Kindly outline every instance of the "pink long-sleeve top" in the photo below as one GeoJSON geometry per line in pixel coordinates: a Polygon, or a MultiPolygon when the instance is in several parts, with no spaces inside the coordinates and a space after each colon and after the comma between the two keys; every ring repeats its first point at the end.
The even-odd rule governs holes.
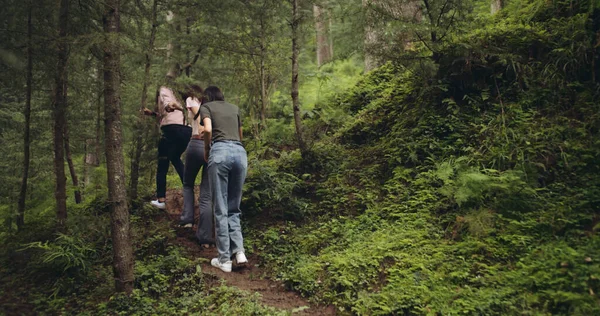
{"type": "Polygon", "coordinates": [[[170,88],[163,86],[161,86],[159,90],[159,94],[157,102],[158,106],[158,111],[161,118],[160,122],[160,126],[162,126],[174,124],[185,125],[185,119],[183,111],[176,110],[171,112],[167,112],[166,107],[171,103],[181,105],[170,88]]]}

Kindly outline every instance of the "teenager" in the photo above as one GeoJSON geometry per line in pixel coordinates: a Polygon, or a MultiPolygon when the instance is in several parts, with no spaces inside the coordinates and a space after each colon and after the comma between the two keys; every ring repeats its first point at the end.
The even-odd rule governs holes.
{"type": "Polygon", "coordinates": [[[166,197],[166,179],[169,167],[169,162],[173,164],[183,184],[183,178],[184,166],[181,157],[186,148],[192,133],[191,127],[186,125],[183,108],[171,89],[165,86],[161,86],[157,91],[156,102],[156,111],[152,111],[144,107],[144,114],[153,116],[158,118],[160,123],[161,136],[158,146],[158,162],[156,178],[157,196],[157,200],[150,201],[152,205],[160,209],[166,209],[165,199],[166,197]]]}
{"type": "Polygon", "coordinates": [[[241,142],[242,138],[242,128],[239,108],[235,105],[225,102],[223,94],[218,87],[212,86],[203,91],[207,103],[202,104],[200,111],[204,128],[204,137],[205,155],[208,162],[208,176],[211,192],[216,232],[216,244],[218,252],[218,257],[211,260],[211,265],[220,269],[225,272],[231,272],[232,266],[231,256],[235,255],[237,264],[242,265],[248,262],[244,253],[243,240],[240,222],[242,189],[247,171],[247,154],[241,142]]]}
{"type": "Polygon", "coordinates": [[[203,90],[200,86],[193,84],[188,86],[182,97],[186,102],[186,107],[188,111],[188,121],[191,122],[192,131],[192,135],[187,147],[186,152],[183,186],[183,210],[180,219],[180,226],[187,227],[192,227],[194,222],[194,192],[195,180],[202,167],[199,203],[200,215],[196,235],[200,244],[206,248],[215,243],[213,235],[213,216],[211,206],[211,199],[207,168],[207,164],[204,153],[204,138],[203,140],[204,127],[200,125],[200,107],[203,90]]]}

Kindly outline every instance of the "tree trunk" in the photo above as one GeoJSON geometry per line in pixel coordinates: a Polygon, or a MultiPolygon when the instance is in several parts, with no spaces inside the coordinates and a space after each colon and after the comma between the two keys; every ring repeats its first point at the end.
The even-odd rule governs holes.
{"type": "Polygon", "coordinates": [[[328,19],[329,27],[328,32],[329,48],[329,52],[330,60],[332,60],[334,56],[334,50],[332,30],[333,30],[333,19],[330,11],[328,11],[328,19]]]}
{"type": "Polygon", "coordinates": [[[104,53],[104,76],[105,130],[106,143],[105,148],[108,179],[108,192],[111,215],[111,233],[113,249],[113,268],[116,291],[130,293],[133,289],[134,276],[133,271],[133,255],[130,237],[130,226],[125,181],[125,175],[122,142],[121,109],[120,104],[120,48],[119,41],[120,19],[119,12],[120,0],[105,0],[104,27],[106,39],[104,53]]]}
{"type": "MultiPolygon", "coordinates": [[[[191,68],[192,66],[190,60],[190,52],[188,49],[186,52],[186,59],[188,62],[185,66],[185,72],[187,77],[189,78],[191,75],[191,68]]],[[[187,17],[186,20],[186,34],[188,35],[188,39],[191,32],[190,30],[190,26],[192,21],[191,17],[187,17]]]]}
{"type": "Polygon", "coordinates": [[[374,48],[378,41],[378,35],[376,30],[373,25],[374,21],[369,11],[368,7],[370,3],[370,0],[362,0],[363,5],[363,9],[365,13],[364,41],[364,52],[365,72],[369,72],[378,66],[375,56],[372,52],[374,48]]]}
{"type": "Polygon", "coordinates": [[[102,77],[103,76],[104,68],[102,61],[101,63],[98,63],[98,96],[96,114],[96,123],[95,148],[96,162],[95,166],[97,167],[101,164],[101,160],[102,154],[101,150],[103,146],[102,141],[102,126],[103,116],[102,112],[103,108],[103,97],[104,81],[102,77]]]}
{"type": "Polygon", "coordinates": [[[291,93],[293,108],[296,135],[302,157],[306,157],[307,149],[303,137],[302,125],[299,106],[299,98],[298,100],[299,93],[298,89],[299,85],[298,79],[299,71],[298,59],[299,51],[299,45],[298,45],[300,17],[298,7],[298,0],[292,0],[292,19],[291,23],[292,33],[292,72],[291,93]]]}
{"type": "Polygon", "coordinates": [[[70,148],[69,133],[68,128],[65,124],[64,129],[64,142],[66,158],[68,165],[73,185],[75,189],[74,193],[75,203],[80,204],[82,200],[81,195],[78,178],[76,174],[75,168],[73,162],[71,153],[70,148]]]}
{"type": "MultiPolygon", "coordinates": [[[[90,176],[95,168],[100,165],[101,149],[100,143],[102,135],[102,114],[103,104],[102,100],[103,90],[103,85],[104,85],[102,76],[103,72],[103,62],[99,61],[95,70],[94,76],[97,80],[97,85],[96,89],[97,93],[95,100],[96,110],[95,117],[96,120],[95,125],[95,137],[86,139],[85,145],[84,170],[84,187],[88,187],[90,183],[90,176]]],[[[96,183],[96,187],[97,189],[100,183],[96,183]]]]}
{"type": "Polygon", "coordinates": [[[148,47],[145,56],[145,64],[143,84],[141,100],[141,110],[134,130],[136,133],[134,154],[131,163],[131,168],[129,192],[130,201],[136,200],[138,196],[138,189],[139,177],[140,161],[143,149],[144,125],[145,117],[142,112],[147,104],[147,95],[149,82],[152,54],[156,34],[157,20],[157,10],[158,0],[154,0],[152,8],[151,27],[151,32],[148,47]]]}
{"type": "Polygon", "coordinates": [[[267,118],[268,98],[267,88],[266,69],[265,62],[267,55],[266,49],[267,49],[266,45],[265,22],[264,17],[261,17],[260,24],[261,28],[260,49],[260,81],[261,103],[260,115],[261,117],[261,126],[263,130],[267,128],[266,116],[267,118]]]}
{"type": "Polygon", "coordinates": [[[33,0],[30,0],[29,2],[27,40],[28,38],[27,55],[26,92],[26,102],[24,112],[25,123],[24,140],[24,150],[23,173],[18,203],[18,214],[16,222],[18,229],[21,230],[24,224],[25,204],[27,189],[28,178],[30,162],[30,127],[31,105],[32,83],[32,70],[33,66],[32,59],[32,22],[33,0]]]}
{"type": "Polygon", "coordinates": [[[53,129],[54,137],[54,168],[56,179],[55,196],[57,204],[57,227],[60,232],[66,230],[67,209],[66,204],[66,179],[64,167],[64,143],[63,132],[66,125],[67,89],[67,76],[68,46],[66,38],[67,34],[69,7],[69,0],[61,0],[60,4],[59,23],[58,55],[57,72],[55,80],[56,85],[55,90],[55,102],[53,111],[54,123],[53,129]]]}
{"type": "Polygon", "coordinates": [[[332,57],[332,50],[330,46],[329,34],[328,27],[330,23],[327,21],[329,19],[327,11],[318,6],[319,5],[313,4],[313,12],[315,21],[316,37],[316,42],[317,64],[319,68],[324,64],[330,61],[332,57]]]}
{"type": "Polygon", "coordinates": [[[261,96],[261,109],[260,113],[261,119],[261,126],[263,130],[266,129],[267,125],[266,119],[267,105],[268,100],[267,99],[266,83],[266,79],[265,58],[264,51],[261,51],[260,70],[260,74],[261,96]]]}
{"type": "MultiPolygon", "coordinates": [[[[170,36],[167,46],[167,52],[165,61],[169,66],[166,76],[169,80],[176,79],[180,74],[180,70],[181,68],[177,59],[180,49],[181,45],[178,43],[174,45],[172,40],[172,36],[170,36]],[[173,61],[170,59],[174,59],[173,61]]],[[[171,35],[174,33],[179,34],[180,30],[180,26],[175,18],[175,13],[172,11],[168,11],[166,18],[167,22],[170,24],[169,31],[171,35]],[[175,26],[171,25],[175,24],[175,26]]]]}
{"type": "Polygon", "coordinates": [[[492,15],[497,13],[499,11],[504,7],[504,0],[492,0],[491,3],[491,13],[492,15]]]}

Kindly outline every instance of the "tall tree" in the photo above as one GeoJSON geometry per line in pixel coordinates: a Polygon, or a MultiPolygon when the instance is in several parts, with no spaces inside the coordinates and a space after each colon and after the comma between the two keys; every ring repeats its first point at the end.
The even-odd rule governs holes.
{"type": "Polygon", "coordinates": [[[67,91],[67,78],[68,46],[67,37],[70,0],[60,0],[59,21],[58,58],[55,82],[55,94],[53,114],[54,118],[53,135],[54,133],[54,168],[56,180],[55,195],[57,206],[57,219],[58,229],[62,231],[66,228],[67,211],[66,202],[66,180],[64,164],[64,130],[66,125],[67,91]]]}
{"type": "Polygon", "coordinates": [[[120,20],[120,0],[107,0],[105,4],[104,21],[105,42],[104,53],[104,92],[105,114],[106,159],[108,180],[108,192],[111,214],[111,231],[113,250],[113,268],[116,291],[130,293],[133,289],[134,276],[133,271],[133,253],[130,238],[130,225],[125,180],[125,175],[122,142],[122,132],[120,98],[120,46],[119,42],[120,20]]]}
{"type": "Polygon", "coordinates": [[[306,157],[307,149],[304,141],[303,134],[299,103],[299,83],[298,79],[299,73],[299,63],[298,59],[299,53],[299,28],[301,20],[301,17],[299,13],[298,0],[291,0],[292,8],[292,18],[291,22],[292,38],[292,69],[291,92],[292,101],[296,135],[300,150],[303,157],[306,157]]]}
{"type": "MultiPolygon", "coordinates": [[[[266,63],[267,53],[267,43],[266,26],[267,22],[264,16],[261,15],[259,19],[260,30],[259,31],[260,36],[259,47],[259,65],[260,75],[261,109],[260,107],[261,125],[264,130],[267,123],[266,118],[266,114],[268,106],[267,77],[266,63]]],[[[265,4],[267,3],[265,0],[265,4]]]]}
{"type": "Polygon", "coordinates": [[[316,44],[317,66],[320,67],[325,63],[329,62],[332,58],[333,53],[332,42],[330,32],[330,27],[331,21],[329,11],[316,4],[313,4],[313,13],[315,21],[316,39],[316,44]]]}
{"type": "Polygon", "coordinates": [[[24,137],[23,173],[18,203],[18,214],[16,222],[18,229],[21,230],[24,224],[25,204],[29,174],[30,158],[30,127],[31,107],[32,85],[32,76],[33,64],[32,57],[33,53],[32,44],[32,22],[33,0],[29,0],[27,30],[27,59],[26,82],[26,101],[24,111],[25,124],[24,137]]]}
{"type": "MultiPolygon", "coordinates": [[[[157,26],[157,18],[158,0],[153,0],[151,16],[151,29],[149,42],[145,54],[145,62],[143,84],[142,89],[140,114],[138,116],[138,120],[135,127],[136,135],[134,142],[134,154],[131,163],[131,170],[129,192],[130,201],[136,200],[138,195],[138,189],[140,162],[143,149],[143,142],[145,133],[143,131],[145,117],[143,114],[143,110],[147,105],[147,98],[150,75],[150,71],[157,26]]],[[[189,68],[186,68],[186,72],[189,72],[189,68]]]]}

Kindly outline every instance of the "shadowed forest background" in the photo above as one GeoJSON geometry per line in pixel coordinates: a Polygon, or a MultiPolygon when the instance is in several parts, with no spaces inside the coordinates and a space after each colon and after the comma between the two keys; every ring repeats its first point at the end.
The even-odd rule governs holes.
{"type": "MultiPolygon", "coordinates": [[[[286,315],[290,314],[387,315],[600,315],[600,0],[107,0],[3,0],[0,22],[0,314],[129,315],[286,315]],[[191,244],[168,213],[147,206],[155,191],[156,151],[159,133],[155,119],[141,115],[142,107],[154,108],[156,90],[168,76],[175,78],[175,90],[189,83],[220,86],[227,101],[240,106],[249,165],[242,203],[244,240],[253,268],[244,278],[266,280],[304,298],[300,308],[275,307],[251,289],[235,287],[213,272],[191,244]]],[[[172,167],[168,179],[168,197],[175,202],[182,185],[172,167]]],[[[169,203],[169,213],[179,213],[176,202],[169,203]]]]}

